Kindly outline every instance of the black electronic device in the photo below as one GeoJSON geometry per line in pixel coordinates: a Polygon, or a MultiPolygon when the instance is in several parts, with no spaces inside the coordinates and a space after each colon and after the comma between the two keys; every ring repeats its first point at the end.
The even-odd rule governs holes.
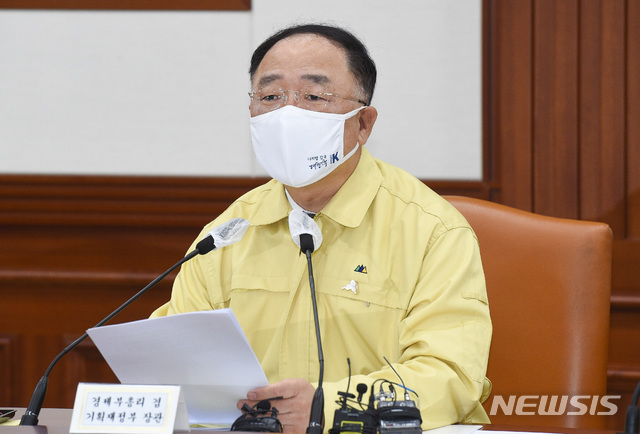
{"type": "Polygon", "coordinates": [[[422,433],[421,425],[422,420],[420,411],[415,401],[411,399],[410,393],[414,394],[417,400],[418,396],[413,390],[406,387],[403,380],[385,356],[384,359],[403,384],[396,383],[385,379],[377,379],[372,383],[368,404],[362,403],[362,397],[367,392],[368,386],[363,383],[357,385],[358,397],[356,402],[355,396],[349,392],[351,373],[351,360],[347,359],[349,366],[349,378],[346,392],[338,392],[340,408],[335,411],[333,425],[329,432],[333,434],[417,434],[422,433]],[[396,387],[405,391],[403,396],[396,392],[396,387]],[[380,382],[379,391],[375,393],[375,386],[380,382]]]}
{"type": "Polygon", "coordinates": [[[420,412],[413,400],[403,400],[401,401],[386,401],[378,403],[377,412],[379,423],[379,434],[422,433],[421,425],[422,421],[420,412]]]}
{"type": "Polygon", "coordinates": [[[412,390],[406,387],[401,377],[389,361],[385,357],[384,359],[400,380],[402,384],[398,384],[387,380],[383,380],[379,393],[374,395],[373,390],[370,399],[370,406],[373,400],[377,401],[376,410],[379,425],[378,428],[380,434],[418,434],[422,433],[422,420],[420,411],[416,402],[411,399],[410,392],[418,398],[417,394],[412,390]],[[394,386],[400,387],[404,391],[404,395],[399,397],[394,386]],[[382,388],[385,384],[389,387],[386,391],[382,388]]]}
{"type": "Polygon", "coordinates": [[[341,407],[334,412],[334,418],[332,428],[329,430],[330,434],[354,434],[358,433],[369,434],[376,434],[378,425],[377,414],[373,408],[366,408],[362,403],[362,398],[368,389],[367,385],[363,383],[357,384],[358,398],[355,402],[355,395],[349,393],[350,380],[351,376],[351,367],[350,360],[348,357],[349,373],[347,388],[345,392],[338,392],[340,398],[337,402],[341,407]]]}
{"type": "Polygon", "coordinates": [[[335,411],[334,416],[333,427],[329,430],[330,434],[374,434],[377,432],[378,424],[378,420],[377,413],[372,410],[361,410],[350,406],[344,409],[341,408],[335,411]]]}
{"type": "MultiPolygon", "coordinates": [[[[245,403],[242,409],[244,413],[233,422],[230,431],[257,432],[275,432],[280,433],[284,431],[281,422],[277,419],[278,409],[271,406],[270,400],[261,400],[252,407],[245,403]]],[[[280,397],[271,399],[280,399],[280,397]]]]}
{"type": "Polygon", "coordinates": [[[403,385],[386,380],[377,380],[372,388],[372,392],[370,396],[369,406],[374,407],[378,423],[378,432],[382,434],[422,433],[421,425],[422,421],[419,409],[414,401],[410,399],[409,390],[403,385]],[[374,393],[373,388],[378,381],[381,381],[379,392],[374,393]],[[399,396],[395,386],[404,390],[404,396],[399,396]]]}

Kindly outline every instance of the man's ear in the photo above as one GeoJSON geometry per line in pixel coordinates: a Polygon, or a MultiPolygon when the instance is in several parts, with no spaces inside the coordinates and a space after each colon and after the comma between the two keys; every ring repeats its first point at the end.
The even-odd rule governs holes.
{"type": "Polygon", "coordinates": [[[359,112],[359,122],[358,143],[362,146],[366,143],[372,131],[374,125],[377,118],[377,111],[374,107],[370,106],[363,109],[359,112]]]}

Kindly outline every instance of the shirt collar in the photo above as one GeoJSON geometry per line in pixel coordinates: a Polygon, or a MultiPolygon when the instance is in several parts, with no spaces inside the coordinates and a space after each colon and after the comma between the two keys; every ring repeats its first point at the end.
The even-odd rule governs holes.
{"type": "MultiPolygon", "coordinates": [[[[355,170],[334,196],[319,214],[324,215],[342,225],[348,227],[356,227],[360,225],[380,186],[382,179],[382,175],[374,159],[364,146],[355,170]]],[[[252,219],[252,225],[268,225],[287,217],[292,208],[287,198],[284,186],[279,181],[271,180],[266,185],[264,196],[261,201],[261,205],[252,219]]]]}
{"type": "Polygon", "coordinates": [[[292,208],[286,196],[284,185],[273,179],[265,185],[263,194],[260,198],[260,206],[251,219],[252,225],[268,225],[276,222],[284,218],[287,218],[292,208]]]}
{"type": "Polygon", "coordinates": [[[298,209],[302,211],[308,215],[312,218],[316,215],[316,213],[306,210],[299,205],[294,201],[289,192],[285,187],[285,192],[287,199],[293,210],[298,209]]]}
{"type": "Polygon", "coordinates": [[[376,195],[382,182],[382,174],[379,169],[374,158],[365,147],[362,147],[360,158],[355,170],[336,194],[323,209],[321,213],[340,224],[344,226],[353,228],[359,226],[376,195]]]}

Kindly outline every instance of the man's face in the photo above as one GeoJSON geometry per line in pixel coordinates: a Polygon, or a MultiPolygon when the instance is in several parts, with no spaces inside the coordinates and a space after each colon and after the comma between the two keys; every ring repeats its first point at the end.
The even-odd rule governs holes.
{"type": "MultiPolygon", "coordinates": [[[[343,49],[323,37],[309,34],[302,34],[293,36],[280,41],[268,51],[257,69],[252,82],[252,90],[256,91],[266,87],[291,91],[295,91],[312,88],[321,92],[327,92],[354,99],[361,99],[355,78],[348,67],[346,55],[343,49]]],[[[358,141],[359,125],[359,114],[346,121],[345,128],[345,154],[351,151],[358,141]]],[[[362,106],[358,102],[337,98],[330,108],[331,112],[344,114],[362,106]]],[[[293,92],[286,92],[287,99],[286,104],[299,105],[295,100],[293,92]]],[[[250,105],[251,117],[262,113],[253,104],[250,105]]]]}

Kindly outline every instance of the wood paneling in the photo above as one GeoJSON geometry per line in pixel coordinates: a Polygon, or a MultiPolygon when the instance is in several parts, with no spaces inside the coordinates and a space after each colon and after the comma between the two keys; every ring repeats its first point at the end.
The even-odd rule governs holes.
{"type": "Polygon", "coordinates": [[[583,2],[581,13],[581,24],[582,34],[580,55],[581,61],[580,88],[581,92],[580,117],[580,211],[579,217],[587,219],[605,221],[612,227],[615,237],[619,239],[626,236],[624,209],[626,190],[624,185],[626,160],[625,125],[625,46],[624,39],[626,28],[624,1],[598,1],[590,0],[583,2]]]}
{"type": "MultiPolygon", "coordinates": [[[[14,387],[3,384],[4,402],[26,407],[35,384],[57,353],[182,257],[203,226],[221,212],[236,198],[265,179],[230,179],[57,176],[1,176],[0,184],[0,297],[3,301],[3,312],[0,316],[0,331],[22,345],[2,346],[3,371],[9,370],[14,387]]],[[[49,407],[68,407],[72,405],[77,381],[113,381],[113,375],[88,341],[83,346],[61,360],[52,372],[45,405],[49,407]]],[[[124,322],[148,317],[153,309],[168,300],[174,273],[111,321],[124,322]]]]}
{"type": "Polygon", "coordinates": [[[532,192],[532,153],[533,139],[531,134],[533,118],[533,6],[531,1],[514,1],[490,0],[486,2],[485,13],[489,18],[485,21],[490,27],[484,29],[484,37],[491,40],[485,48],[485,62],[484,81],[489,83],[485,91],[484,99],[490,99],[490,112],[482,114],[491,120],[488,126],[492,131],[487,135],[491,141],[485,148],[489,155],[483,157],[495,162],[493,166],[495,179],[501,184],[500,196],[503,203],[530,211],[533,205],[532,192]]]}
{"type": "MultiPolygon", "coordinates": [[[[627,195],[623,205],[626,212],[626,218],[627,238],[640,241],[640,25],[640,2],[628,0],[627,4],[626,25],[627,30],[626,45],[627,49],[626,58],[626,116],[625,120],[628,163],[626,169],[627,195]]],[[[640,249],[637,249],[635,257],[640,264],[640,249]]],[[[640,272],[636,277],[636,282],[640,281],[640,272]]]]}
{"type": "MultiPolygon", "coordinates": [[[[120,383],[108,365],[89,337],[78,345],[72,352],[68,353],[68,359],[64,371],[60,370],[63,375],[61,380],[64,385],[64,395],[62,399],[67,402],[73,401],[75,397],[75,391],[79,382],[91,382],[98,378],[100,382],[120,383]]],[[[78,336],[67,336],[64,343],[69,346],[78,336]]]]}
{"type": "Polygon", "coordinates": [[[19,386],[18,378],[21,370],[20,359],[19,357],[21,350],[19,346],[19,337],[14,334],[1,333],[0,336],[0,378],[2,378],[3,385],[0,388],[0,403],[11,404],[11,392],[19,386]]]}
{"type": "Polygon", "coordinates": [[[578,80],[576,79],[578,70],[578,0],[548,0],[534,2],[533,31],[534,44],[533,63],[533,85],[534,91],[532,104],[534,134],[532,135],[533,147],[532,157],[533,163],[533,209],[539,213],[571,218],[577,218],[578,198],[578,93],[578,80]]]}
{"type": "Polygon", "coordinates": [[[624,395],[617,416],[611,419],[612,428],[621,429],[629,393],[640,379],[640,179],[640,32],[636,23],[640,22],[640,3],[634,0],[485,0],[485,12],[490,28],[485,28],[485,57],[485,82],[489,83],[485,93],[493,102],[487,108],[491,121],[487,126],[493,130],[485,135],[490,142],[485,146],[495,163],[502,203],[542,214],[606,222],[612,227],[614,235],[609,364],[609,393],[624,395]]]}

